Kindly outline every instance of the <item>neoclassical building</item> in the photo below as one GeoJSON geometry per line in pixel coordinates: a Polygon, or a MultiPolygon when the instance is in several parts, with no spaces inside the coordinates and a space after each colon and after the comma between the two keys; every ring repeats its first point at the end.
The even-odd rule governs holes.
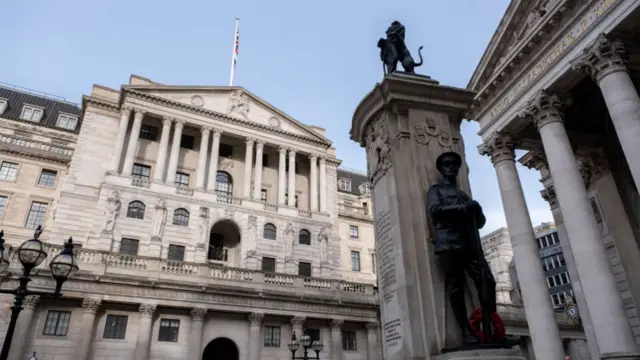
{"type": "Polygon", "coordinates": [[[638,191],[640,184],[640,99],[638,92],[640,82],[639,41],[640,0],[573,1],[569,0],[525,1],[513,0],[509,6],[467,87],[477,92],[474,106],[468,118],[478,121],[483,142],[480,152],[489,156],[495,167],[514,253],[515,262],[536,359],[552,359],[564,357],[558,329],[553,325],[555,314],[547,293],[547,285],[515,162],[515,149],[529,151],[519,161],[526,166],[539,170],[544,188],[542,195],[550,204],[592,359],[640,359],[640,324],[636,311],[640,300],[640,248],[640,198],[638,191]]]}

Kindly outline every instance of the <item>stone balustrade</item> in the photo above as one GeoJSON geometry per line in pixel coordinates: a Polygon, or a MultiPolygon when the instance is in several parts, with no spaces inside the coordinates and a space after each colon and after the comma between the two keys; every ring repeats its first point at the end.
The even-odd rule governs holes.
{"type": "Polygon", "coordinates": [[[0,134],[0,146],[7,150],[23,154],[35,155],[40,157],[57,160],[57,161],[68,162],[70,161],[73,153],[73,148],[32,139],[24,136],[12,134],[0,134]]]}
{"type": "Polygon", "coordinates": [[[366,219],[371,219],[371,214],[369,213],[367,208],[360,206],[356,206],[344,204],[339,204],[338,209],[339,215],[354,217],[366,219]]]}

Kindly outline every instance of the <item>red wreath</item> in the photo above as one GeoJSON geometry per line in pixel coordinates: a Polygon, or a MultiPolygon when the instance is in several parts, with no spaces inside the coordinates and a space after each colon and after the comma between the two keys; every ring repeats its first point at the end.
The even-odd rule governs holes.
{"type": "MultiPolygon", "coordinates": [[[[481,327],[482,319],[482,308],[476,308],[471,314],[469,320],[469,324],[472,330],[477,337],[480,341],[484,341],[484,335],[481,327]]],[[[497,313],[494,312],[490,314],[493,330],[492,332],[494,341],[501,341],[505,339],[505,327],[503,321],[497,313]]]]}

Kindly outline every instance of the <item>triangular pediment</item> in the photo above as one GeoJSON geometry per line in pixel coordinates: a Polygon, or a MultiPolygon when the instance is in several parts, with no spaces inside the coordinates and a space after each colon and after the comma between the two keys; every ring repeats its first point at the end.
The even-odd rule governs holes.
{"type": "Polygon", "coordinates": [[[255,123],[284,132],[312,139],[330,145],[331,141],[319,133],[311,127],[296,120],[252,93],[241,87],[215,87],[193,86],[145,85],[129,85],[125,88],[149,95],[181,103],[197,108],[201,108],[241,120],[255,123]]]}

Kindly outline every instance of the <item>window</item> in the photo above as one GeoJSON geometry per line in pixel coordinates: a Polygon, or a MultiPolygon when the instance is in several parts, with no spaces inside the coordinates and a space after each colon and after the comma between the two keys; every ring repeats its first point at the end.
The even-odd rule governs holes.
{"type": "Polygon", "coordinates": [[[140,131],[139,138],[148,140],[153,141],[157,141],[158,129],[157,127],[149,125],[143,124],[142,123],[140,131]]]}
{"type": "Polygon", "coordinates": [[[129,204],[127,212],[127,217],[129,218],[140,219],[144,219],[144,215],[146,206],[140,201],[133,201],[129,203],[129,204]]]}
{"type": "Polygon", "coordinates": [[[177,261],[184,261],[185,246],[175,245],[169,245],[168,252],[168,257],[167,255],[168,260],[177,261]]]}
{"type": "Polygon", "coordinates": [[[108,339],[125,339],[128,316],[118,315],[107,315],[104,332],[103,334],[103,338],[108,339]]]}
{"type": "Polygon", "coordinates": [[[262,271],[271,273],[275,273],[276,262],[275,258],[266,257],[262,257],[262,271]]]}
{"type": "Polygon", "coordinates": [[[160,322],[158,341],[169,342],[177,342],[178,340],[180,321],[176,319],[161,319],[160,322]]]}
{"type": "Polygon", "coordinates": [[[46,212],[47,214],[48,204],[46,203],[33,201],[31,205],[25,227],[36,229],[39,225],[43,225],[45,220],[46,212]]]}
{"type": "Polygon", "coordinates": [[[182,208],[179,208],[174,211],[173,219],[173,223],[174,225],[183,226],[188,226],[189,222],[189,213],[186,209],[182,208]]]}
{"type": "Polygon", "coordinates": [[[70,320],[71,312],[67,311],[61,311],[49,310],[47,314],[43,331],[43,335],[58,336],[66,336],[70,320]]]}
{"type": "Polygon", "coordinates": [[[183,148],[188,149],[192,149],[194,148],[195,138],[194,136],[186,134],[182,134],[181,137],[180,147],[183,148]]]}
{"type": "Polygon", "coordinates": [[[264,203],[268,202],[267,201],[267,190],[265,189],[261,189],[261,201],[264,203]]]}
{"type": "Polygon", "coordinates": [[[8,104],[6,100],[0,100],[0,115],[3,114],[6,109],[8,104]]]}
{"type": "Polygon", "coordinates": [[[175,183],[176,187],[183,188],[188,188],[189,184],[189,174],[178,172],[176,172],[175,179],[175,183]]]}
{"type": "Polygon", "coordinates": [[[41,120],[43,113],[43,109],[25,105],[23,108],[20,118],[24,120],[30,121],[33,122],[38,122],[41,120]]]}
{"type": "Polygon", "coordinates": [[[343,350],[352,351],[357,351],[357,349],[356,332],[352,330],[343,330],[342,333],[343,346],[343,350]]]}
{"type": "Polygon", "coordinates": [[[376,274],[376,258],[375,254],[371,254],[372,273],[376,274]]]}
{"type": "Polygon", "coordinates": [[[281,329],[279,326],[265,326],[264,333],[264,346],[267,347],[280,347],[281,329]]]}
{"type": "Polygon", "coordinates": [[[64,114],[60,114],[57,121],[57,127],[58,127],[69,130],[75,130],[77,125],[78,117],[64,114]]]}
{"type": "Polygon", "coordinates": [[[351,181],[347,179],[339,179],[338,184],[339,189],[343,191],[351,191],[351,181]]]}
{"type": "Polygon", "coordinates": [[[318,329],[305,329],[304,333],[310,337],[312,343],[315,341],[320,341],[320,330],[318,329]]]}
{"type": "Polygon", "coordinates": [[[217,196],[217,202],[230,203],[232,202],[233,184],[231,175],[227,173],[222,171],[218,171],[216,175],[215,191],[217,196]]]}
{"type": "Polygon", "coordinates": [[[150,166],[143,165],[139,164],[134,164],[132,171],[132,177],[134,178],[148,181],[150,178],[150,166]]]}
{"type": "Polygon", "coordinates": [[[40,175],[40,177],[38,183],[39,186],[50,187],[55,187],[57,172],[53,170],[51,170],[43,169],[40,175]]]}
{"type": "Polygon", "coordinates": [[[231,158],[233,154],[233,148],[231,145],[225,144],[220,144],[219,149],[219,156],[224,157],[231,158]]]}
{"type": "Polygon", "coordinates": [[[299,233],[299,244],[306,245],[311,245],[311,235],[309,231],[305,229],[301,229],[299,233]]]}
{"type": "Polygon", "coordinates": [[[15,181],[17,177],[18,169],[18,165],[19,164],[10,162],[4,161],[3,161],[0,166],[0,180],[13,181],[15,181]]]}
{"type": "Polygon", "coordinates": [[[216,233],[212,233],[209,240],[208,259],[218,261],[227,261],[228,257],[228,251],[223,247],[224,243],[224,238],[222,234],[216,233]]]}
{"type": "Polygon", "coordinates": [[[367,202],[363,202],[362,204],[363,210],[365,215],[368,215],[369,213],[369,209],[368,204],[367,202]]]}
{"type": "Polygon", "coordinates": [[[311,277],[311,273],[312,271],[311,267],[311,263],[305,262],[299,262],[299,268],[298,275],[300,276],[311,277]]]}
{"type": "Polygon", "coordinates": [[[359,238],[359,230],[358,226],[350,225],[350,236],[352,239],[356,239],[359,238]]]}
{"type": "Polygon", "coordinates": [[[263,238],[265,239],[276,240],[276,237],[277,229],[275,225],[271,223],[267,223],[264,225],[263,232],[263,238]]]}
{"type": "Polygon", "coordinates": [[[3,215],[5,211],[8,198],[5,196],[0,196],[0,217],[3,216],[3,215]]]}
{"type": "Polygon", "coordinates": [[[358,186],[358,188],[359,192],[364,195],[369,195],[370,193],[370,185],[367,183],[363,183],[358,186]]]}
{"type": "Polygon", "coordinates": [[[134,256],[138,254],[139,240],[126,238],[122,238],[119,251],[120,254],[128,255],[132,255],[134,256]]]}
{"type": "Polygon", "coordinates": [[[359,251],[351,251],[352,269],[352,271],[360,272],[360,255],[359,251]]]}

